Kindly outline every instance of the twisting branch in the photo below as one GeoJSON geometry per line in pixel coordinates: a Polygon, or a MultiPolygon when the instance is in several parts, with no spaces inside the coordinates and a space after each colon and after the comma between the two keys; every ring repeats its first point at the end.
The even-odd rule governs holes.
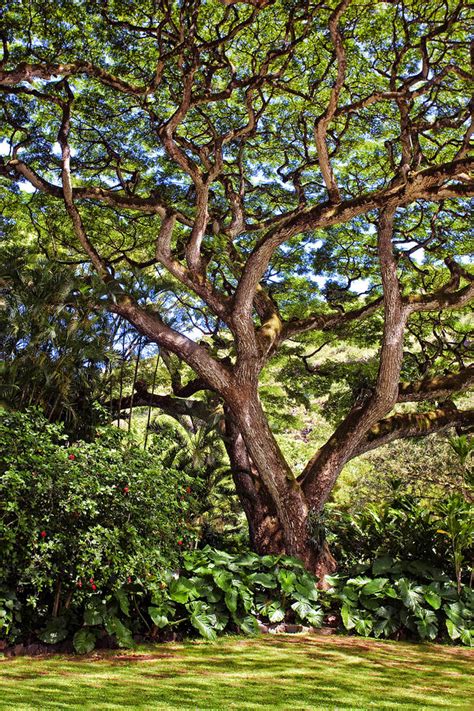
{"type": "Polygon", "coordinates": [[[71,178],[70,158],[71,156],[68,140],[71,118],[71,108],[73,100],[73,95],[66,80],[64,80],[64,85],[69,99],[63,103],[62,121],[58,135],[58,141],[61,147],[62,153],[62,173],[63,195],[66,209],[71,219],[75,233],[85,251],[88,255],[94,267],[99,275],[106,281],[110,278],[110,274],[106,264],[88,238],[79,212],[74,203],[71,178]]]}
{"type": "Polygon", "coordinates": [[[339,96],[344,83],[346,68],[346,59],[343,41],[339,26],[339,20],[352,0],[342,0],[329,19],[329,30],[334,47],[337,61],[337,75],[335,83],[331,91],[329,102],[325,112],[315,121],[315,139],[321,172],[328,191],[330,202],[340,203],[340,195],[331,164],[327,144],[327,129],[336,112],[339,96]]]}

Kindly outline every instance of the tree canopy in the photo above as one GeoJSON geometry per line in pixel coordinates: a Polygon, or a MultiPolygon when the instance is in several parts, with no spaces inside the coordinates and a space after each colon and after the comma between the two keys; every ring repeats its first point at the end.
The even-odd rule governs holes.
{"type": "Polygon", "coordinates": [[[306,526],[309,510],[321,511],[345,461],[396,437],[417,436],[450,426],[471,427],[474,411],[456,406],[451,397],[473,381],[473,368],[469,356],[468,305],[474,291],[470,262],[469,202],[474,190],[469,144],[474,130],[468,3],[451,1],[325,2],[200,0],[127,2],[67,0],[63,2],[8,2],[0,27],[4,55],[0,64],[2,229],[7,242],[33,244],[48,258],[72,269],[81,284],[74,294],[89,300],[91,314],[103,309],[122,316],[170,357],[186,363],[197,375],[184,388],[175,377],[172,383],[178,397],[209,389],[224,403],[226,441],[237,487],[261,550],[279,547],[317,567],[323,551],[308,552],[306,526]],[[334,365],[333,380],[343,370],[351,385],[337,415],[334,433],[300,472],[292,472],[276,442],[258,396],[259,377],[269,362],[280,363],[287,380],[288,397],[314,399],[326,385],[333,364],[323,361],[324,349],[330,342],[363,344],[374,352],[369,363],[334,365]],[[416,403],[407,412],[398,403],[416,403]]]}

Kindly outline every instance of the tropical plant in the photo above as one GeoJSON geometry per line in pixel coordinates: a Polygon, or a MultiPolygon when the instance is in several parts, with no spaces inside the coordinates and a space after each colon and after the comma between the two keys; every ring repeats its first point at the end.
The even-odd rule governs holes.
{"type": "Polygon", "coordinates": [[[468,647],[474,645],[474,595],[471,589],[452,582],[445,574],[422,561],[398,562],[388,555],[374,561],[371,569],[355,577],[334,576],[328,579],[334,586],[329,592],[338,602],[335,609],[340,612],[344,629],[364,636],[387,637],[398,637],[407,633],[424,640],[432,641],[447,634],[452,641],[459,640],[468,647]]]}
{"type": "MultiPolygon", "coordinates": [[[[129,579],[142,579],[177,562],[181,548],[187,545],[187,527],[194,499],[185,492],[191,481],[183,471],[161,469],[154,457],[128,440],[117,428],[101,429],[92,443],[77,442],[69,446],[60,425],[50,423],[36,410],[24,413],[0,412],[0,543],[2,554],[0,585],[20,599],[25,626],[32,624],[34,629],[42,619],[67,616],[74,607],[74,601],[98,590],[115,591],[129,579]]],[[[8,626],[15,622],[8,612],[8,626]]]]}

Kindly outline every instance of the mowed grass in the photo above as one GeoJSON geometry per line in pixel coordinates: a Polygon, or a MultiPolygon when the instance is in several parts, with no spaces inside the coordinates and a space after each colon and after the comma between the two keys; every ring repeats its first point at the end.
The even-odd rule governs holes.
{"type": "Polygon", "coordinates": [[[0,708],[18,711],[56,709],[189,709],[200,710],[237,709],[279,709],[287,711],[310,709],[473,709],[471,666],[474,656],[470,650],[430,645],[420,645],[339,637],[266,636],[258,638],[223,637],[215,643],[193,642],[142,647],[134,651],[94,653],[85,657],[50,656],[46,657],[4,659],[0,661],[0,708]]]}

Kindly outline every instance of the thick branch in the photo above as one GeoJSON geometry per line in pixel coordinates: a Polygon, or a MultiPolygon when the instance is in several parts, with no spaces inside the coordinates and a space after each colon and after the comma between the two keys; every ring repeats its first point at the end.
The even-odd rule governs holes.
{"type": "Polygon", "coordinates": [[[474,384],[474,366],[471,365],[457,373],[451,374],[444,376],[428,378],[419,381],[411,382],[403,382],[399,384],[398,396],[397,401],[401,403],[406,402],[412,402],[447,398],[453,394],[462,390],[474,384]]]}
{"type": "Polygon", "coordinates": [[[161,395],[148,392],[146,384],[141,381],[137,381],[135,385],[135,393],[129,396],[120,398],[115,398],[104,405],[108,408],[111,408],[114,413],[119,410],[127,410],[132,407],[155,407],[176,419],[187,416],[197,419],[203,422],[207,422],[209,415],[209,409],[205,402],[198,400],[189,399],[185,394],[181,397],[175,397],[168,395],[161,395]]]}
{"type": "Polygon", "coordinates": [[[463,411],[454,408],[447,407],[423,413],[405,413],[383,419],[371,428],[366,437],[358,446],[351,456],[353,458],[396,439],[425,436],[442,430],[451,427],[463,429],[471,429],[474,425],[474,409],[463,411]]]}
{"type": "Polygon", "coordinates": [[[79,61],[65,64],[56,64],[50,63],[32,64],[24,62],[20,63],[15,69],[7,71],[0,71],[0,84],[3,86],[15,86],[25,81],[31,83],[33,79],[49,80],[60,76],[64,78],[78,74],[85,74],[97,79],[104,84],[127,94],[142,95],[147,93],[148,87],[144,86],[135,86],[86,61],[79,61]]]}
{"type": "Polygon", "coordinates": [[[231,387],[231,371],[221,363],[213,358],[204,347],[166,325],[157,314],[151,312],[140,306],[131,297],[123,297],[115,303],[108,306],[109,310],[122,316],[135,326],[138,331],[154,342],[176,355],[190,366],[208,385],[212,389],[225,396],[231,387]]]}
{"type": "Polygon", "coordinates": [[[373,391],[365,401],[355,405],[327,442],[308,463],[302,475],[304,491],[311,505],[320,510],[327,499],[343,466],[351,457],[353,452],[375,422],[392,409],[397,400],[400,371],[403,357],[403,344],[404,330],[407,314],[402,302],[397,274],[397,267],[392,245],[394,208],[383,211],[380,215],[378,237],[378,253],[384,293],[384,329],[377,380],[373,391]]]}
{"type": "Polygon", "coordinates": [[[87,236],[80,214],[74,203],[72,188],[70,164],[70,149],[68,141],[68,137],[70,128],[71,108],[73,97],[69,88],[66,83],[66,88],[68,95],[68,99],[64,104],[61,124],[58,136],[58,141],[61,147],[62,153],[62,177],[64,202],[69,215],[77,238],[90,259],[92,264],[100,276],[105,280],[110,279],[110,274],[104,261],[87,236]]]}
{"type": "Polygon", "coordinates": [[[467,158],[423,170],[413,175],[409,182],[344,201],[336,205],[325,203],[309,208],[298,209],[294,214],[285,218],[278,218],[259,242],[248,259],[237,289],[235,300],[235,308],[239,321],[244,324],[250,317],[254,295],[275,250],[284,242],[294,235],[347,222],[355,217],[378,208],[391,209],[422,199],[437,201],[450,197],[466,197],[474,195],[474,183],[442,186],[459,175],[474,169],[474,159],[467,158]]]}
{"type": "MultiPolygon", "coordinates": [[[[166,214],[173,212],[180,223],[191,227],[194,221],[179,211],[170,209],[166,202],[158,197],[156,191],[148,197],[141,197],[137,195],[132,195],[119,191],[96,187],[72,187],[72,193],[74,200],[91,199],[121,209],[127,209],[139,211],[148,214],[157,214],[164,218],[166,214]]],[[[0,175],[11,180],[25,179],[34,187],[44,193],[64,200],[63,189],[47,181],[28,165],[19,159],[13,159],[5,162],[0,162],[0,175]]]]}

